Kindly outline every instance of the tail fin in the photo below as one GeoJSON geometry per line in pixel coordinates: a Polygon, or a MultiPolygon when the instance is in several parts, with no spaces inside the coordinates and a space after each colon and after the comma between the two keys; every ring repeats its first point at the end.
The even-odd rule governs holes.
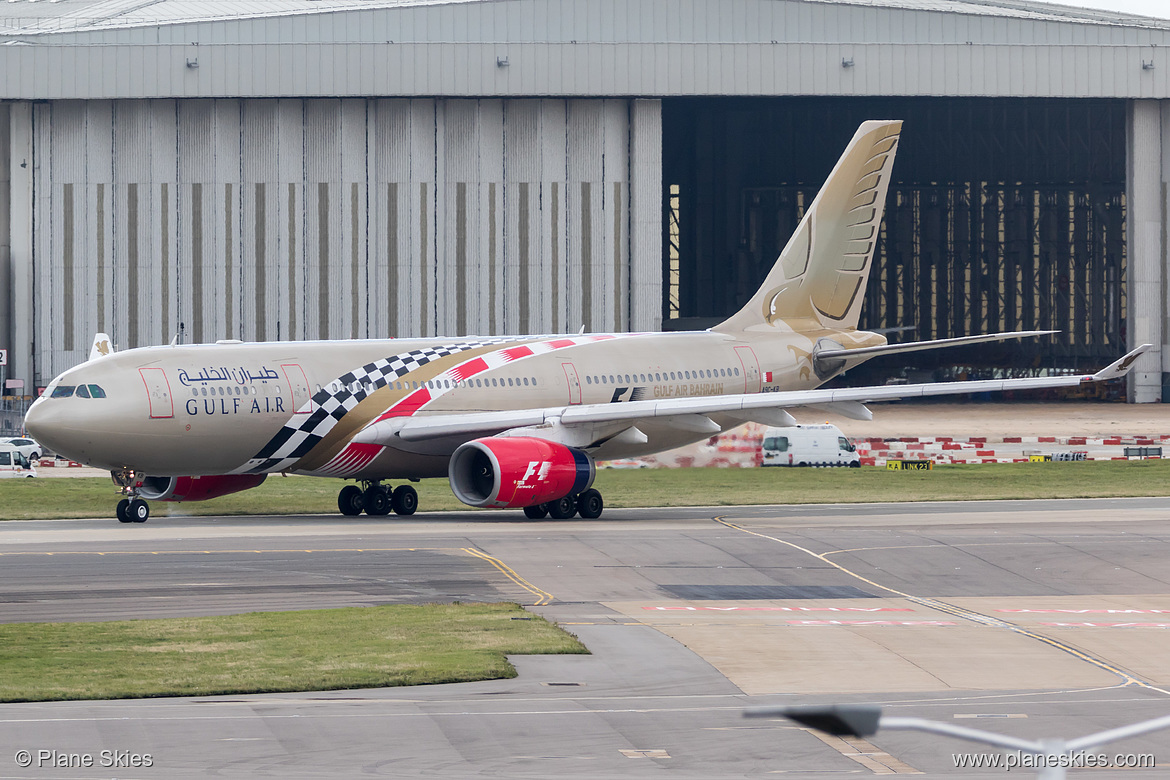
{"type": "Polygon", "coordinates": [[[110,339],[107,334],[98,332],[95,336],[89,355],[88,360],[93,360],[110,354],[114,351],[110,343],[110,339]]]}
{"type": "Polygon", "coordinates": [[[711,330],[727,333],[764,330],[785,325],[799,330],[823,328],[850,329],[857,325],[865,285],[868,278],[901,128],[901,121],[867,121],[862,123],[772,268],[761,287],[740,311],[711,330]]]}

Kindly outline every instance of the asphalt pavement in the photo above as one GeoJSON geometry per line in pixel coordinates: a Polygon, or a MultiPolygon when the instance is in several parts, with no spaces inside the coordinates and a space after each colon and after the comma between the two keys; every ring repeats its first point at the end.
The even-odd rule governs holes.
{"type": "MultiPolygon", "coordinates": [[[[721,777],[904,773],[981,778],[1004,770],[957,770],[954,754],[997,753],[948,739],[891,730],[863,740],[825,737],[783,721],[744,719],[745,706],[873,702],[892,715],[913,715],[1025,737],[1074,736],[1170,713],[1170,562],[1170,503],[1165,499],[1092,500],[609,510],[600,521],[527,521],[519,514],[423,513],[408,520],[328,517],[154,518],[145,525],[122,525],[108,519],[0,523],[0,622],[115,619],[451,600],[517,600],[581,637],[593,655],[515,657],[517,679],[410,688],[171,699],[0,705],[0,778],[351,777],[721,777]],[[88,754],[94,766],[66,766],[88,754]],[[33,766],[17,765],[27,749],[33,766]]],[[[1170,765],[1164,733],[1117,743],[1109,754],[1151,754],[1164,767],[1170,765]]],[[[1156,776],[1158,769],[1094,770],[1093,778],[1156,776]]]]}

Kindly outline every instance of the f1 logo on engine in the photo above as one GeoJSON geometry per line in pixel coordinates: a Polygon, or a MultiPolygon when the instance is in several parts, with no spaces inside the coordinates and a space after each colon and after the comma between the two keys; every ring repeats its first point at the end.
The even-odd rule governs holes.
{"type": "Polygon", "coordinates": [[[533,461],[528,463],[527,468],[523,476],[519,481],[518,486],[524,485],[533,486],[545,481],[547,477],[552,465],[550,461],[533,461]]]}

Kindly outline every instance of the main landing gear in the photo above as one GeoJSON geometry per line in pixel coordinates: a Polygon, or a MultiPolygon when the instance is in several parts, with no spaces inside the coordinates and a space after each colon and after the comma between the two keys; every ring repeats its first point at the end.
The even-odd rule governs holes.
{"type": "Polygon", "coordinates": [[[149,517],[150,512],[148,504],[138,496],[138,482],[134,471],[129,469],[111,470],[112,481],[118,486],[120,491],[125,497],[118,502],[116,509],[116,514],[118,521],[124,523],[145,523],[149,517]]]}
{"type": "Polygon", "coordinates": [[[409,485],[402,485],[393,489],[389,486],[384,486],[376,481],[365,481],[361,487],[354,485],[348,485],[342,488],[338,495],[338,507],[341,513],[348,516],[356,516],[364,512],[371,516],[385,516],[392,511],[396,514],[404,516],[412,515],[416,511],[418,504],[417,492],[409,485]]]}
{"type": "Polygon", "coordinates": [[[568,495],[557,500],[524,508],[525,516],[531,519],[542,519],[549,515],[554,519],[569,519],[576,515],[586,519],[594,519],[601,516],[604,506],[602,495],[595,489],[590,488],[577,496],[568,495]]]}

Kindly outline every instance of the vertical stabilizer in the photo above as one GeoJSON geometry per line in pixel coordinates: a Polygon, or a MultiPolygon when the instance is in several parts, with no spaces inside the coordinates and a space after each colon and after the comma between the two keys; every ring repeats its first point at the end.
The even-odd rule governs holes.
{"type": "Polygon", "coordinates": [[[856,327],[876,244],[902,121],[867,121],[862,123],[772,268],[762,286],[739,312],[712,329],[721,332],[762,331],[778,326],[801,330],[824,328],[849,329],[856,327]]]}
{"type": "Polygon", "coordinates": [[[107,334],[98,332],[95,336],[89,355],[88,360],[93,360],[110,354],[114,351],[111,345],[109,336],[107,334]]]}

